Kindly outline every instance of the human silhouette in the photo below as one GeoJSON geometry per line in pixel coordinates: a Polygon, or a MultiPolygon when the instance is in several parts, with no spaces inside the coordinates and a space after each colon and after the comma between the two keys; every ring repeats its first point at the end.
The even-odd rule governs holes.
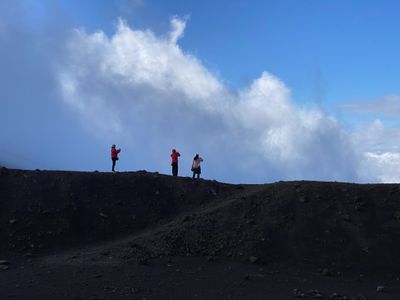
{"type": "Polygon", "coordinates": [[[200,177],[201,172],[201,168],[200,163],[204,160],[198,155],[200,154],[196,154],[194,158],[193,159],[192,165],[192,169],[191,169],[193,173],[193,179],[195,179],[195,175],[197,175],[197,179],[201,178],[200,177]]]}
{"type": "Polygon", "coordinates": [[[116,149],[116,145],[114,143],[111,148],[111,152],[112,168],[112,172],[116,173],[115,172],[115,169],[116,161],[119,160],[118,155],[121,151],[121,149],[116,149]]]}
{"type": "Polygon", "coordinates": [[[172,175],[174,176],[178,176],[178,157],[180,157],[180,153],[175,150],[177,149],[172,149],[171,157],[172,175]]]}

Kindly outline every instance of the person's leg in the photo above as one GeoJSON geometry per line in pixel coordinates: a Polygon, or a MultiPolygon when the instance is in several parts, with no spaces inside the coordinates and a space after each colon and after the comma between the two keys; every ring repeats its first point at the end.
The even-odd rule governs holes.
{"type": "Polygon", "coordinates": [[[112,172],[115,172],[115,166],[116,160],[114,159],[112,159],[112,172]]]}
{"type": "Polygon", "coordinates": [[[195,179],[195,173],[196,175],[195,170],[193,170],[193,174],[192,178],[195,179]]]}
{"type": "Polygon", "coordinates": [[[172,163],[172,174],[173,176],[177,176],[177,163],[172,163]]]}

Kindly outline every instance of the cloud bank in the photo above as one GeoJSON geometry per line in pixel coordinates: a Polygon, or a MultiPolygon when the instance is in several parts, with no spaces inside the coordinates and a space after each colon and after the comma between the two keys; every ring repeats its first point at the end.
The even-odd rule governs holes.
{"type": "Polygon", "coordinates": [[[90,163],[89,155],[95,156],[102,151],[98,142],[84,131],[77,121],[78,117],[68,111],[63,101],[60,91],[58,78],[55,74],[55,68],[64,54],[65,42],[69,35],[71,26],[63,17],[61,10],[55,9],[56,3],[52,1],[4,0],[0,2],[0,128],[0,161],[7,166],[29,169],[38,169],[93,170],[96,166],[90,163]]]}
{"type": "Polygon", "coordinates": [[[142,169],[170,173],[169,154],[173,147],[182,153],[180,168],[180,175],[190,175],[191,158],[198,152],[204,159],[204,177],[231,182],[262,182],[299,179],[332,180],[358,182],[400,182],[400,131],[397,125],[387,126],[386,119],[394,119],[398,114],[398,96],[389,96],[378,101],[346,107],[354,114],[374,114],[374,121],[355,128],[346,128],[333,117],[318,107],[300,106],[292,99],[290,89],[279,78],[265,71],[245,88],[234,90],[207,68],[198,57],[184,51],[179,44],[185,33],[186,19],[172,18],[170,30],[159,36],[150,31],[131,28],[125,21],[119,20],[114,34],[108,35],[101,31],[88,33],[83,29],[75,29],[68,34],[67,26],[56,26],[53,19],[38,23],[34,27],[15,21],[16,6],[10,2],[1,9],[0,31],[0,60],[5,68],[0,69],[0,99],[2,106],[0,123],[6,128],[0,135],[9,154],[5,160],[31,167],[91,170],[108,170],[108,148],[113,142],[123,148],[120,167],[127,170],[142,169]]]}
{"type": "Polygon", "coordinates": [[[299,107],[292,101],[290,91],[281,80],[265,71],[245,89],[233,92],[216,76],[206,69],[198,59],[180,48],[177,42],[183,35],[186,21],[178,18],[172,18],[170,32],[163,36],[155,36],[152,32],[132,29],[121,19],[113,36],[107,37],[103,32],[87,33],[83,30],[75,30],[68,42],[68,56],[59,69],[59,78],[65,102],[77,111],[99,135],[121,135],[125,143],[132,143],[150,156],[161,157],[174,146],[190,157],[199,152],[205,157],[207,172],[218,179],[233,181],[255,181],[260,182],[277,178],[286,179],[351,180],[357,179],[357,170],[360,162],[352,144],[350,135],[340,127],[336,120],[319,109],[299,107]]]}

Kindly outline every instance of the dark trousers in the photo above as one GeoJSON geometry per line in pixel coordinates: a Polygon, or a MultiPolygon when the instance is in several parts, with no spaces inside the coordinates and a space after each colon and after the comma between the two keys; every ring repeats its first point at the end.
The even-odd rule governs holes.
{"type": "Polygon", "coordinates": [[[198,168],[194,168],[193,171],[193,179],[195,179],[195,175],[197,174],[197,179],[201,178],[200,177],[201,172],[201,168],[199,166],[198,168]]]}
{"type": "Polygon", "coordinates": [[[172,174],[173,176],[177,176],[178,174],[178,164],[177,162],[175,163],[170,164],[172,165],[172,174]]]}
{"type": "Polygon", "coordinates": [[[114,173],[115,169],[116,161],[119,159],[116,158],[112,158],[112,170],[114,173]]]}

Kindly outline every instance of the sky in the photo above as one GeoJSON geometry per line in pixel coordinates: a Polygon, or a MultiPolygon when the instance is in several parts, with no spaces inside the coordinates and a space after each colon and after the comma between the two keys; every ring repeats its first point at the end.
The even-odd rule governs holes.
{"type": "Polygon", "coordinates": [[[303,0],[227,1],[157,0],[0,0],[0,164],[13,168],[90,171],[111,171],[110,148],[113,143],[122,149],[117,166],[118,171],[143,170],[171,174],[170,154],[173,147],[180,152],[179,175],[189,177],[193,157],[197,152],[203,158],[202,169],[204,178],[233,183],[263,183],[284,180],[313,180],[367,183],[400,181],[400,59],[400,40],[398,36],[400,2],[393,0],[303,0]]]}

